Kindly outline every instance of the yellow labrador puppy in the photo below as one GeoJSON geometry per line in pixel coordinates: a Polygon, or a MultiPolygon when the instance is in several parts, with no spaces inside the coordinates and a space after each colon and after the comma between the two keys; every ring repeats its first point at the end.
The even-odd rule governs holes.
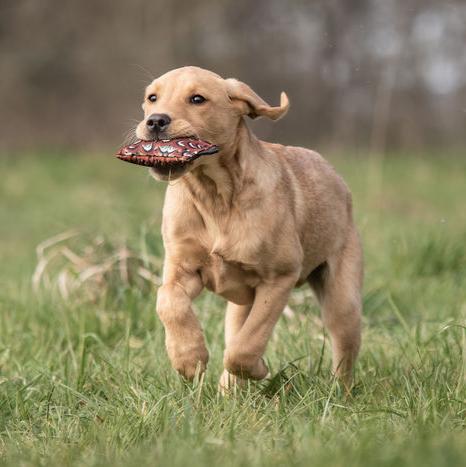
{"type": "Polygon", "coordinates": [[[212,72],[196,67],[186,67],[173,70],[154,80],[147,88],[143,105],[144,117],[136,129],[136,137],[147,140],[193,136],[219,146],[218,154],[201,157],[174,171],[161,168],[149,169],[157,180],[178,180],[168,185],[163,214],[162,232],[166,253],[162,285],[158,292],[157,312],[165,327],[167,351],[173,367],[188,379],[205,370],[209,357],[201,327],[192,309],[192,302],[205,287],[228,300],[225,324],[226,346],[224,356],[224,372],[219,384],[225,389],[245,378],[260,380],[269,373],[263,357],[268,341],[293,288],[307,282],[313,289],[322,307],[323,319],[332,339],[334,373],[347,384],[351,381],[351,371],[360,346],[362,255],[358,234],[353,221],[351,194],[343,181],[320,155],[307,149],[263,142],[257,139],[248,128],[245,118],[267,117],[275,121],[285,115],[289,106],[287,95],[282,92],[280,106],[271,107],[247,85],[235,79],[225,79],[212,72]]]}

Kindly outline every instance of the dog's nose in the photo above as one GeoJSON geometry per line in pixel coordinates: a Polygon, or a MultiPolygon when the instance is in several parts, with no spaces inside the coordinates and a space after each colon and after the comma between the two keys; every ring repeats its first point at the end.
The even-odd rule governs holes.
{"type": "Polygon", "coordinates": [[[171,121],[171,118],[166,114],[152,114],[147,118],[146,123],[147,128],[151,131],[157,131],[155,132],[163,131],[168,127],[171,121]]]}

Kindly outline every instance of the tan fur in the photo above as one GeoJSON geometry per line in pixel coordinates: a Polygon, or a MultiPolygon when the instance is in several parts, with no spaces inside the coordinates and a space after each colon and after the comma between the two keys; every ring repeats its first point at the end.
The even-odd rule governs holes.
{"type": "Polygon", "coordinates": [[[207,367],[208,355],[201,327],[192,309],[192,301],[205,287],[229,300],[226,321],[226,345],[221,385],[227,387],[238,378],[262,379],[269,372],[262,358],[269,338],[286,304],[292,287],[308,282],[313,288],[323,308],[323,319],[332,339],[334,372],[346,382],[350,382],[353,363],[359,351],[362,274],[362,252],[352,216],[351,194],[344,182],[321,156],[310,150],[259,141],[249,130],[244,118],[265,116],[276,120],[288,111],[288,98],[282,93],[280,107],[271,107],[245,84],[233,79],[226,80],[211,72],[194,67],[185,67],[167,73],[147,86],[146,95],[157,94],[157,102],[144,102],[145,118],[137,127],[137,137],[150,139],[145,129],[145,119],[153,113],[167,113],[172,120],[165,137],[192,135],[221,146],[218,155],[200,157],[186,170],[169,178],[150,169],[155,178],[176,180],[167,187],[162,228],[166,254],[162,287],[158,290],[157,311],[165,327],[167,351],[173,365],[183,376],[190,379],[207,367]],[[192,94],[201,94],[208,100],[199,106],[189,103],[192,94]]]}

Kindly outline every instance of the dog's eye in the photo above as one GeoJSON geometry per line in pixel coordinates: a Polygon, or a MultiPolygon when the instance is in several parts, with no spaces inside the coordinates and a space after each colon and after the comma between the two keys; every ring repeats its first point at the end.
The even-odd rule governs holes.
{"type": "Polygon", "coordinates": [[[151,102],[155,102],[157,100],[157,96],[154,94],[150,94],[152,95],[149,95],[147,99],[151,102]]]}
{"type": "Polygon", "coordinates": [[[190,97],[190,102],[193,104],[201,104],[207,100],[201,95],[199,95],[197,94],[190,97]]]}

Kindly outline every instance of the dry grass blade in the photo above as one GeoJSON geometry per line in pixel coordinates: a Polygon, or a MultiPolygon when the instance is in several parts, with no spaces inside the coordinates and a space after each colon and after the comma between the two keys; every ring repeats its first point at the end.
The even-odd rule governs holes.
{"type": "Polygon", "coordinates": [[[129,285],[129,283],[128,262],[127,261],[130,256],[130,254],[127,248],[123,248],[117,253],[119,268],[120,276],[122,280],[125,285],[129,285]]]}
{"type": "Polygon", "coordinates": [[[46,288],[49,288],[50,282],[49,278],[46,273],[47,268],[50,262],[56,257],[58,253],[57,251],[54,251],[47,256],[48,257],[43,256],[39,257],[38,262],[34,271],[32,278],[32,282],[33,290],[37,292],[39,288],[42,282],[46,288]]]}
{"type": "Polygon", "coordinates": [[[32,277],[33,290],[37,292],[42,285],[46,289],[56,288],[63,299],[68,300],[77,299],[94,301],[103,294],[125,288],[135,286],[139,289],[149,289],[161,283],[160,275],[162,264],[160,259],[148,253],[146,244],[141,253],[133,251],[126,246],[115,247],[109,242],[100,237],[87,242],[74,231],[68,231],[46,240],[37,246],[38,261],[32,277]]]}
{"type": "Polygon", "coordinates": [[[283,314],[286,318],[290,318],[290,319],[294,318],[296,314],[294,310],[288,305],[284,308],[283,313],[283,314]]]}
{"type": "Polygon", "coordinates": [[[162,284],[161,278],[147,269],[143,267],[139,267],[138,270],[138,274],[144,279],[158,286],[162,284]]]}
{"type": "Polygon", "coordinates": [[[45,250],[52,246],[76,236],[79,232],[75,230],[68,230],[47,239],[39,244],[36,248],[37,257],[41,258],[44,256],[45,250]]]}

